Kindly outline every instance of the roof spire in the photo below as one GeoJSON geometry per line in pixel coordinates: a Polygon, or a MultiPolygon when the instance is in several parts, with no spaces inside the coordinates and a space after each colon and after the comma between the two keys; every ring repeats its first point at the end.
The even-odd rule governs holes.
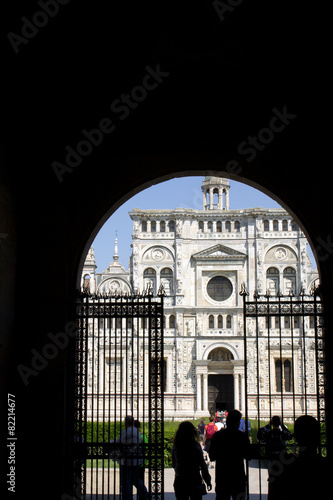
{"type": "Polygon", "coordinates": [[[116,230],[115,247],[114,252],[113,261],[116,262],[119,260],[118,249],[118,243],[117,234],[117,230],[116,230]]]}

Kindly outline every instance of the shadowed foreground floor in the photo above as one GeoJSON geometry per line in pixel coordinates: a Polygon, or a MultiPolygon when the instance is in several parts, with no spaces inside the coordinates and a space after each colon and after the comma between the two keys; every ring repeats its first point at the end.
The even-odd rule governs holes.
{"type": "MultiPolygon", "coordinates": [[[[87,500],[102,500],[102,498],[107,498],[107,492],[109,491],[110,499],[119,500],[119,494],[113,495],[114,492],[119,493],[119,469],[116,469],[116,477],[113,476],[113,470],[110,470],[109,479],[107,476],[107,471],[104,471],[104,484],[102,485],[103,480],[102,473],[100,469],[96,478],[96,470],[93,471],[92,482],[93,486],[91,489],[91,484],[90,469],[87,469],[87,481],[86,496],[87,500]],[[104,488],[104,496],[101,494],[104,488]]],[[[267,469],[258,467],[257,461],[253,460],[249,462],[249,478],[250,500],[259,500],[261,495],[261,500],[267,500],[267,469]],[[260,483],[261,485],[261,493],[260,490],[260,483]]],[[[174,469],[165,469],[164,474],[164,496],[165,500],[175,500],[173,485],[174,477],[174,469]]],[[[203,497],[206,500],[215,500],[215,468],[210,468],[209,470],[212,477],[213,490],[203,497]]],[[[148,477],[146,472],[146,486],[148,483],[148,477]]]]}

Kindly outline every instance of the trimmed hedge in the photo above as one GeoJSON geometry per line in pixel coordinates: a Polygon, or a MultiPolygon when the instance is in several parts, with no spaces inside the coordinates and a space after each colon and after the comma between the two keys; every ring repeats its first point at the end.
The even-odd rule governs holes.
{"type": "MultiPolygon", "coordinates": [[[[103,443],[117,438],[123,428],[123,423],[117,421],[115,426],[114,422],[89,422],[87,424],[87,442],[98,442],[103,443]]],[[[164,468],[172,468],[172,463],[171,453],[174,436],[181,421],[164,421],[164,468]]],[[[257,421],[250,420],[251,426],[251,430],[250,434],[253,445],[258,443],[257,439],[258,423],[257,421]]],[[[197,419],[195,420],[190,420],[196,428],[201,419],[197,419]]],[[[288,429],[289,429],[293,435],[293,424],[287,424],[288,429]]],[[[146,430],[141,428],[141,432],[148,434],[148,425],[146,422],[146,430]]],[[[260,422],[260,427],[266,425],[268,421],[260,422]]],[[[208,423],[210,419],[206,418],[206,423],[208,423]]],[[[289,444],[294,443],[291,440],[289,444]]]]}

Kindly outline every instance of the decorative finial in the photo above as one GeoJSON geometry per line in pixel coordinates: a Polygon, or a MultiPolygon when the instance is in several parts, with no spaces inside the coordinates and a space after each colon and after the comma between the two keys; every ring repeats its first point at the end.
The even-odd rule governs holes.
{"type": "Polygon", "coordinates": [[[117,233],[117,229],[116,231],[115,246],[113,260],[115,262],[119,260],[118,249],[118,244],[117,233]]]}

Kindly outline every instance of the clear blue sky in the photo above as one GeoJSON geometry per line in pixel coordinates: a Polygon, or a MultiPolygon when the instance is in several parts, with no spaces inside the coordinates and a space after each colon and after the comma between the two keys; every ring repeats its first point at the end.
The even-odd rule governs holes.
{"type": "MultiPolygon", "coordinates": [[[[142,191],[123,204],[107,221],[96,236],[93,244],[98,272],[104,271],[113,259],[116,230],[118,235],[119,262],[127,269],[131,250],[133,223],[128,214],[133,208],[150,209],[185,208],[202,209],[202,195],[201,186],[204,176],[194,176],[173,179],[153,186],[142,191]]],[[[230,186],[230,209],[241,209],[257,207],[270,208],[280,208],[279,204],[260,191],[239,182],[229,180],[230,186]]],[[[309,245],[308,250],[312,259],[309,245]]]]}

